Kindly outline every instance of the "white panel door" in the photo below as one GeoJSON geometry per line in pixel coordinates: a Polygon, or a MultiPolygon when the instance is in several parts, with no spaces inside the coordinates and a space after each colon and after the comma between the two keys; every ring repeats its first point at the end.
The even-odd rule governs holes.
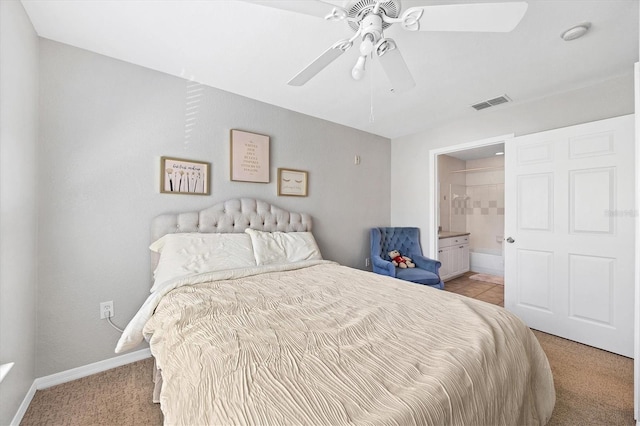
{"type": "Polygon", "coordinates": [[[635,247],[634,120],[633,116],[624,116],[515,138],[506,144],[505,177],[505,307],[519,316],[532,328],[627,356],[633,357],[634,323],[634,251],[635,247]]]}

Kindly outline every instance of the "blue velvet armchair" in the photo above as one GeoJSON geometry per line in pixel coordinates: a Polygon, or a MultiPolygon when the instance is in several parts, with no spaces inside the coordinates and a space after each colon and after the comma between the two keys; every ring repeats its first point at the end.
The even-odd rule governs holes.
{"type": "Polygon", "coordinates": [[[371,259],[373,272],[440,289],[444,289],[444,284],[438,275],[441,262],[423,256],[419,240],[419,229],[411,227],[383,227],[381,228],[372,228],[370,232],[371,240],[371,259]],[[415,264],[415,268],[396,268],[387,254],[394,249],[400,251],[401,255],[409,257],[415,264]]]}

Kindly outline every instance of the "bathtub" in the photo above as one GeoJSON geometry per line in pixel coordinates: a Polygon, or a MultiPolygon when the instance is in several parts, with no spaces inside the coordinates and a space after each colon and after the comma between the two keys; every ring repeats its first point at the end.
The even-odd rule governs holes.
{"type": "Polygon", "coordinates": [[[504,260],[502,251],[498,249],[480,248],[475,248],[469,250],[470,262],[470,270],[474,272],[500,276],[504,276],[504,260]]]}

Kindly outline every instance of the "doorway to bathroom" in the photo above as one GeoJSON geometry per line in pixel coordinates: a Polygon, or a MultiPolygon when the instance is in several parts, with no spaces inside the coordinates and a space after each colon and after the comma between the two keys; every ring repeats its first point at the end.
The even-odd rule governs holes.
{"type": "Polygon", "coordinates": [[[508,135],[432,151],[432,170],[434,174],[432,181],[431,211],[434,233],[438,238],[433,239],[432,253],[443,262],[444,271],[451,271],[450,266],[444,264],[451,260],[446,248],[449,237],[467,236],[468,246],[459,252],[468,259],[454,259],[467,267],[457,269],[446,277],[445,281],[469,272],[495,277],[504,277],[504,230],[505,206],[504,195],[505,181],[504,166],[505,158],[504,142],[514,136],[508,135]]]}
{"type": "MultiPolygon", "coordinates": [[[[481,146],[505,142],[504,173],[505,214],[504,281],[504,307],[520,318],[531,328],[629,357],[633,357],[634,267],[634,217],[637,194],[632,178],[635,168],[633,153],[634,128],[632,114],[519,136],[495,139],[475,146],[459,146],[430,151],[430,192],[430,224],[432,232],[438,228],[439,205],[438,156],[481,146]]],[[[428,241],[436,257],[437,237],[428,241]]]]}

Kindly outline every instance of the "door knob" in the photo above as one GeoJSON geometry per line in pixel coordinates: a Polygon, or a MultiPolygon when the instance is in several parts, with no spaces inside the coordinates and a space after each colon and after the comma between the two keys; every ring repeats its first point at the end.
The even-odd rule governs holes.
{"type": "Polygon", "coordinates": [[[509,237],[505,240],[509,243],[514,243],[515,241],[513,238],[509,237]]]}

